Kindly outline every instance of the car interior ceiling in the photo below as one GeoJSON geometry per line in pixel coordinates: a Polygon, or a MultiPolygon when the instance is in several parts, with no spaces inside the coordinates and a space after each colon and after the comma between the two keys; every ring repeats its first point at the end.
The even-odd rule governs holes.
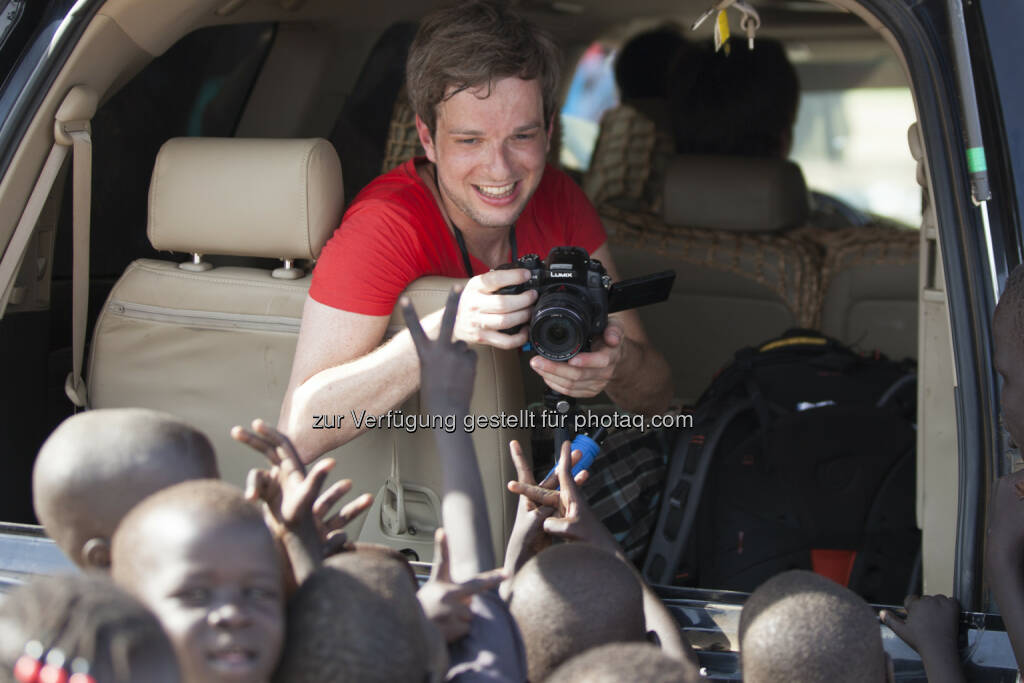
{"type": "MultiPolygon", "coordinates": [[[[89,327],[92,331],[109,292],[128,265],[139,257],[182,261],[187,256],[158,253],[146,238],[147,192],[154,160],[163,141],[182,134],[210,137],[327,137],[342,159],[346,201],[381,170],[394,100],[401,88],[401,55],[426,7],[414,0],[383,3],[378,12],[357,3],[312,0],[302,3],[249,0],[223,16],[213,12],[225,2],[176,0],[142,10],[139,0],[110,0],[103,10],[142,51],[124,63],[96,65],[107,74],[97,80],[110,86],[93,121],[94,164],[89,327]],[[150,10],[167,14],[168,22],[154,21],[150,10]],[[281,97],[282,88],[295,98],[281,97]]],[[[788,0],[754,0],[765,28],[757,35],[781,40],[791,50],[804,92],[907,86],[899,57],[878,30],[855,13],[856,2],[831,3],[788,0]]],[[[687,27],[710,3],[706,0],[643,0],[626,4],[615,0],[579,0],[555,3],[538,0],[523,0],[519,7],[553,33],[567,54],[578,55],[596,39],[616,46],[641,29],[670,20],[687,27]]],[[[53,260],[51,305],[41,337],[23,374],[41,394],[31,400],[46,409],[34,413],[25,438],[7,437],[13,453],[34,453],[41,441],[71,409],[63,394],[64,377],[70,365],[71,239],[57,239],[53,260]]],[[[4,521],[35,522],[26,493],[30,461],[9,479],[20,481],[3,504],[4,521]]],[[[61,203],[57,232],[67,237],[71,223],[70,181],[61,203]]],[[[269,260],[235,257],[213,257],[214,264],[271,267],[269,260]]],[[[575,63],[566,63],[563,94],[575,63]]],[[[916,321],[916,278],[911,312],[916,321]]],[[[706,25],[699,34],[705,38],[711,33],[706,25]]],[[[911,346],[916,349],[916,322],[911,346]]],[[[18,324],[13,315],[4,324],[18,324]]]]}

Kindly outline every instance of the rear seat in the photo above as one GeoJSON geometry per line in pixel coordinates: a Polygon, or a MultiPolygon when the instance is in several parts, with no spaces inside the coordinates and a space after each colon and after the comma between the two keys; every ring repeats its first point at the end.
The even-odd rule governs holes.
{"type": "MultiPolygon", "coordinates": [[[[229,427],[260,417],[275,421],[288,381],[310,276],[293,267],[293,259],[314,259],[340,220],[342,208],[342,177],[336,153],[326,140],[262,140],[185,138],[168,141],[157,156],[150,192],[148,235],[155,248],[178,252],[287,259],[286,268],[222,267],[148,259],[135,260],[116,283],[97,321],[87,368],[93,408],[142,406],[174,413],[206,432],[215,446],[223,479],[241,485],[249,468],[262,464],[260,456],[229,438],[229,427]]],[[[434,529],[440,524],[440,469],[431,431],[373,430],[332,453],[339,460],[332,476],[353,478],[356,490],[378,493],[374,508],[354,525],[362,537],[413,552],[420,560],[431,560],[434,529]]],[[[507,429],[485,429],[474,432],[497,552],[501,552],[513,520],[514,502],[503,487],[515,475],[504,444],[523,434],[507,429]]],[[[478,352],[477,385],[470,411],[478,414],[513,413],[523,405],[522,390],[515,354],[486,348],[478,352]]],[[[449,281],[428,277],[408,289],[421,314],[442,307],[450,285],[449,281]]],[[[409,415],[417,410],[417,397],[401,408],[409,415]]],[[[392,333],[404,326],[396,313],[389,328],[392,333]]]]}
{"type": "Polygon", "coordinates": [[[650,336],[669,358],[680,398],[694,400],[714,373],[739,348],[762,341],[794,326],[817,328],[861,350],[877,349],[895,358],[916,357],[918,232],[883,224],[832,230],[806,224],[808,213],[806,190],[798,167],[789,162],[731,157],[673,157],[670,141],[646,114],[624,104],[606,112],[584,187],[606,224],[614,256],[624,278],[675,266],[678,278],[669,303],[639,311],[650,336]]]}
{"type": "Polygon", "coordinates": [[[823,248],[820,328],[825,334],[839,339],[856,349],[863,351],[877,350],[894,359],[918,358],[918,307],[920,236],[919,230],[883,225],[848,228],[837,232],[815,233],[814,238],[823,248]]]}
{"type": "Polygon", "coordinates": [[[780,232],[803,222],[807,214],[807,194],[800,169],[790,162],[719,157],[677,156],[669,160],[665,172],[661,215],[621,209],[606,203],[598,208],[609,234],[609,242],[623,279],[672,267],[678,273],[672,294],[666,303],[638,310],[649,336],[670,361],[677,397],[692,404],[737,349],[771,338],[792,327],[808,325],[812,320],[814,295],[818,287],[817,253],[813,248],[780,232]]]}

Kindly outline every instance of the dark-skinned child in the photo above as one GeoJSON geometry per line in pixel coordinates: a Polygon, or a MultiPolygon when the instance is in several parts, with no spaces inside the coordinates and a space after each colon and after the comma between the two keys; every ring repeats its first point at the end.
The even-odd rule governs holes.
{"type": "Polygon", "coordinates": [[[407,565],[384,552],[358,550],[334,555],[308,577],[289,599],[287,609],[286,641],[279,666],[273,680],[280,683],[387,683],[391,681],[442,681],[447,669],[447,655],[444,641],[436,627],[425,617],[416,597],[416,583],[409,578],[407,565]]]}
{"type": "MultiPolygon", "coordinates": [[[[442,475],[442,519],[448,555],[445,572],[435,571],[434,581],[444,580],[441,592],[447,591],[449,600],[440,599],[440,613],[448,606],[450,616],[457,620],[468,616],[468,630],[449,645],[451,665],[446,680],[465,682],[480,680],[522,681],[526,679],[525,651],[517,626],[496,587],[504,575],[496,568],[483,485],[471,436],[463,430],[435,430],[442,475]],[[459,617],[458,603],[464,603],[470,612],[459,617]],[[459,587],[468,588],[460,595],[459,587]]],[[[409,298],[403,297],[400,302],[404,317],[417,351],[421,375],[420,395],[424,411],[429,414],[454,415],[457,424],[462,424],[469,411],[476,368],[476,354],[462,341],[451,342],[461,290],[456,288],[448,296],[437,339],[427,338],[409,298]]]]}
{"type": "Polygon", "coordinates": [[[748,683],[882,683],[892,678],[891,663],[884,649],[877,615],[865,601],[850,590],[827,578],[811,572],[792,570],[777,575],[762,584],[747,599],[741,612],[739,631],[741,664],[744,681],[748,683]]]}
{"type": "Polygon", "coordinates": [[[673,658],[684,680],[699,679],[697,659],[671,614],[626,559],[615,540],[593,512],[577,486],[583,479],[570,473],[573,459],[568,443],[563,444],[555,475],[538,485],[533,483],[532,473],[519,445],[513,441],[509,446],[519,479],[509,483],[509,491],[521,495],[516,520],[506,555],[506,568],[520,567],[506,589],[512,612],[524,637],[531,680],[541,680],[562,663],[590,648],[615,642],[640,642],[653,631],[664,653],[673,658]],[[550,546],[554,538],[571,543],[550,546]]]}
{"type": "Polygon", "coordinates": [[[108,577],[94,573],[90,575],[78,574],[38,578],[6,595],[0,605],[0,683],[23,683],[36,680],[108,683],[179,683],[179,669],[171,644],[154,615],[137,600],[115,586],[108,577]]]}
{"type": "Polygon", "coordinates": [[[156,615],[173,644],[185,683],[267,683],[277,662],[284,632],[283,563],[273,536],[265,524],[261,510],[232,485],[209,479],[181,483],[153,494],[127,513],[113,536],[111,574],[116,583],[136,596],[156,615]]]}
{"type": "Polygon", "coordinates": [[[670,656],[651,643],[613,643],[593,648],[576,656],[559,666],[544,683],[631,683],[638,680],[647,683],[688,683],[694,679],[687,677],[676,658],[670,656]]]}
{"type": "Polygon", "coordinates": [[[71,560],[81,568],[107,570],[110,563],[110,539],[121,518],[138,502],[163,488],[188,480],[219,477],[213,448],[205,435],[171,415],[146,409],[102,409],[79,413],[63,421],[44,443],[35,461],[33,475],[33,498],[36,515],[48,534],[71,560]]]}
{"type": "MultiPolygon", "coordinates": [[[[984,570],[1002,617],[1020,670],[1024,672],[1024,470],[1017,470],[997,480],[991,492],[985,552],[984,570]]],[[[1018,265],[1009,276],[995,312],[993,321],[994,365],[1003,382],[1001,393],[1002,424],[1008,434],[1012,452],[1017,452],[1024,441],[1024,265],[1018,265]]]]}

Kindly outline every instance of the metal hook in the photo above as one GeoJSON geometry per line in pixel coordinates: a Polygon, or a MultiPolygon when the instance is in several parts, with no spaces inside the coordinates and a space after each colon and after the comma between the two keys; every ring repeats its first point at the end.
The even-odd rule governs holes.
{"type": "Polygon", "coordinates": [[[740,27],[745,31],[748,41],[748,49],[753,50],[756,31],[761,27],[761,21],[758,12],[744,0],[735,0],[734,5],[743,15],[740,20],[740,27]]]}

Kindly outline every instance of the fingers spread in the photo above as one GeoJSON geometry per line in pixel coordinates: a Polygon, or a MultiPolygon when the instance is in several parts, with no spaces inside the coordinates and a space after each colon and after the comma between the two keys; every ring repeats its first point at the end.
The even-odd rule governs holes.
{"type": "Polygon", "coordinates": [[[517,473],[517,477],[520,482],[527,484],[534,485],[535,483],[532,471],[526,459],[525,455],[521,446],[517,440],[510,440],[509,445],[510,453],[517,473]]]}
{"type": "Polygon", "coordinates": [[[373,494],[368,493],[364,493],[351,502],[345,505],[336,517],[337,522],[334,526],[337,528],[342,528],[366,510],[372,505],[374,499],[373,494]]]}
{"type": "Polygon", "coordinates": [[[508,487],[511,492],[521,495],[539,506],[558,507],[559,493],[539,486],[527,484],[516,481],[508,482],[508,487]]]}
{"type": "Polygon", "coordinates": [[[321,518],[326,515],[333,506],[346,494],[351,490],[353,483],[351,479],[343,479],[334,483],[324,492],[318,497],[313,506],[313,511],[316,516],[321,518]]]}
{"type": "Polygon", "coordinates": [[[235,425],[231,430],[230,434],[233,439],[263,453],[273,465],[279,464],[280,458],[276,451],[275,445],[253,432],[240,426],[235,425]]]}

